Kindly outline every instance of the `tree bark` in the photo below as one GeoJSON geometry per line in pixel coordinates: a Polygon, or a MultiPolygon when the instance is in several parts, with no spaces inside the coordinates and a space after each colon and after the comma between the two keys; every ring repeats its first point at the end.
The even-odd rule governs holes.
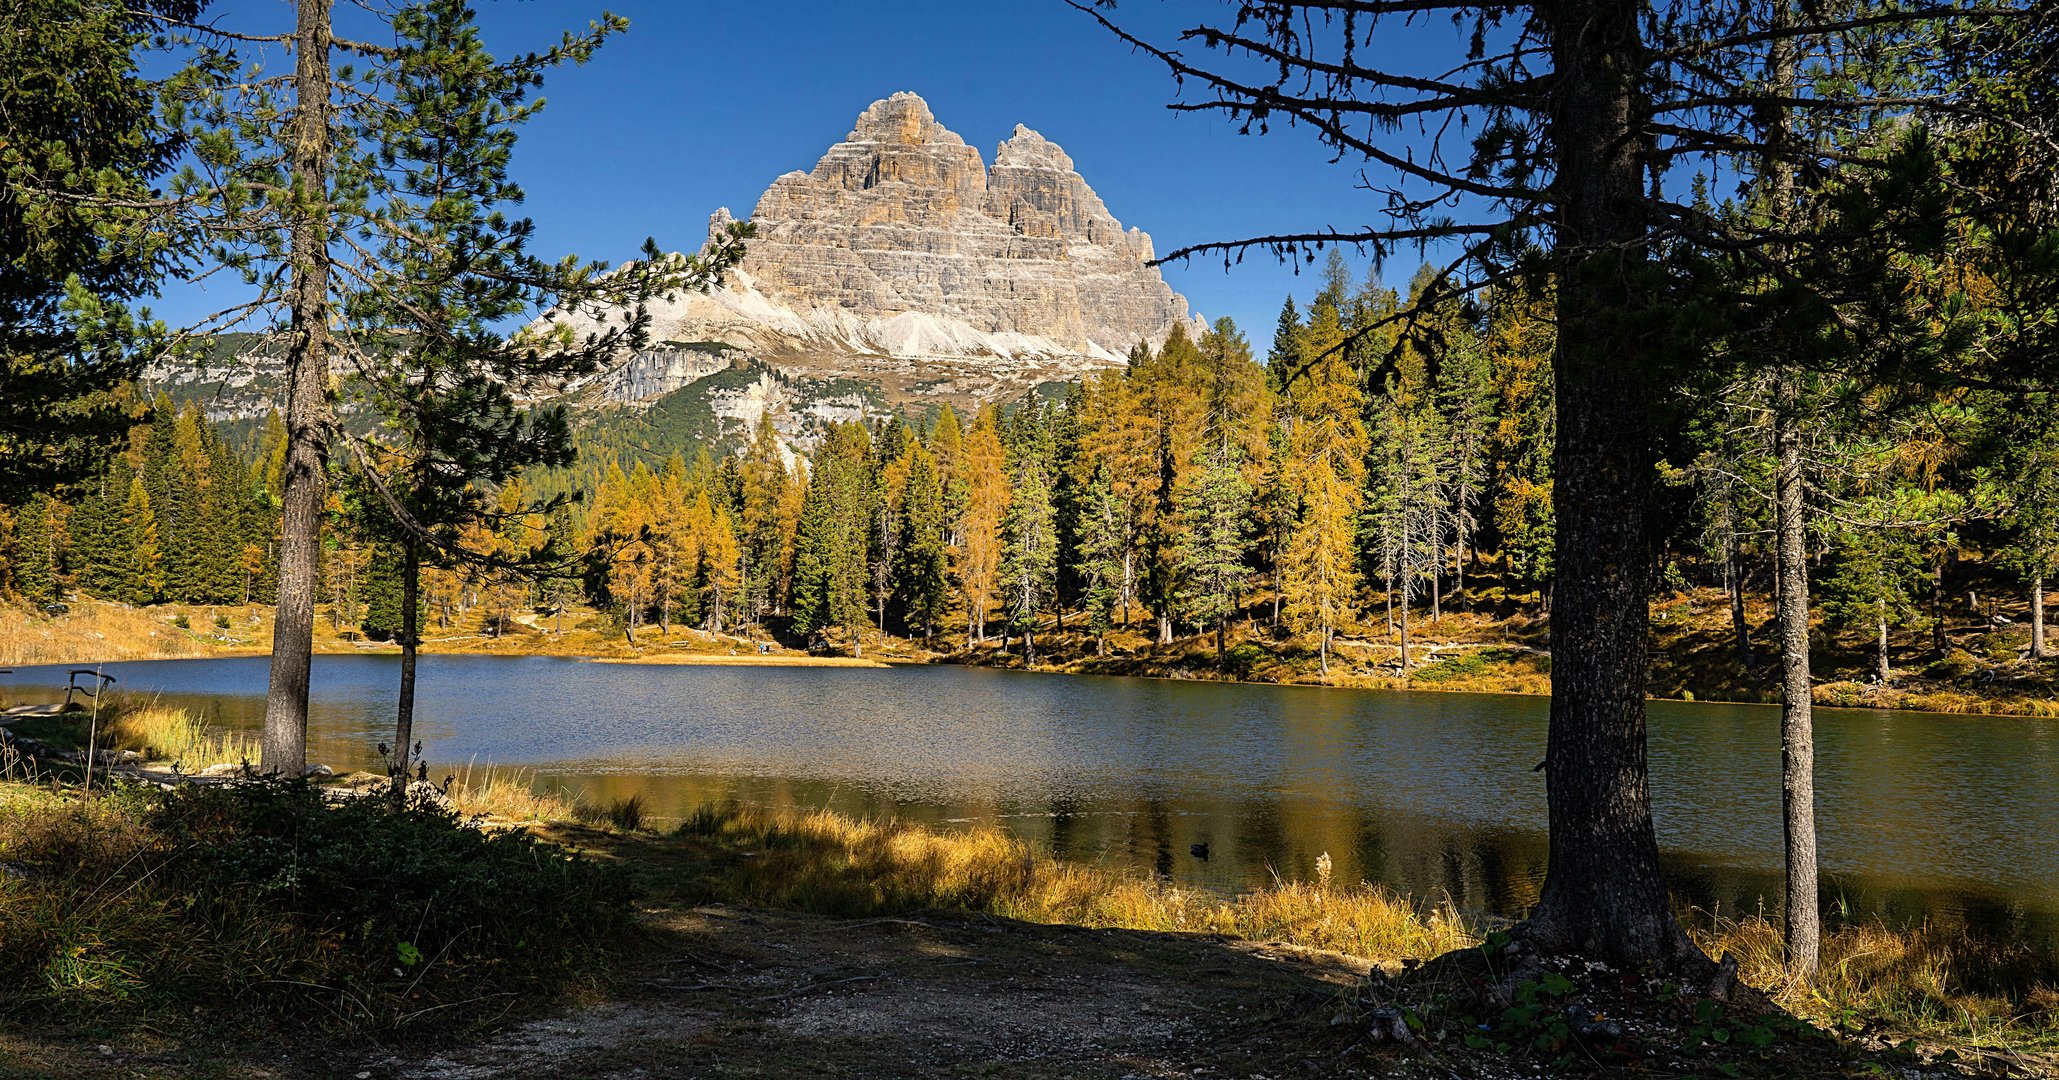
{"type": "Polygon", "coordinates": [[[2044,578],[2042,574],[2032,577],[2030,607],[2031,625],[2031,659],[2041,660],[2047,657],[2045,626],[2044,578]]]}
{"type": "Polygon", "coordinates": [[[392,798],[397,808],[404,804],[410,766],[419,639],[419,585],[421,566],[420,541],[411,534],[405,541],[402,583],[401,666],[392,775],[393,785],[392,798]]]}
{"type": "Polygon", "coordinates": [[[1945,557],[1940,554],[1934,567],[1931,584],[1930,606],[1932,618],[1932,648],[1941,657],[1946,653],[1948,646],[1944,592],[1945,557]]]}
{"type": "Polygon", "coordinates": [[[1889,625],[1885,618],[1880,618],[1877,624],[1877,680],[1884,688],[1891,680],[1889,625]]]}
{"type": "Polygon", "coordinates": [[[1732,627],[1741,668],[1749,674],[1755,666],[1744,594],[1744,566],[1735,527],[1734,510],[1726,510],[1725,563],[1725,582],[1729,598],[1732,627]]]}
{"type": "Polygon", "coordinates": [[[1549,122],[1557,157],[1557,298],[1555,495],[1561,564],[1554,583],[1552,700],[1546,762],[1550,840],[1547,878],[1525,933],[1539,948],[1639,966],[1672,966],[1702,958],[1676,921],[1661,874],[1649,795],[1644,694],[1648,669],[1650,592],[1647,523],[1652,465],[1650,414],[1654,401],[1649,319],[1655,300],[1645,244],[1650,226],[1643,211],[1642,166],[1634,126],[1642,121],[1640,14],[1638,0],[1563,0],[1538,7],[1549,28],[1557,89],[1549,122]]]}
{"type": "Polygon", "coordinates": [[[1778,615],[1782,670],[1782,785],[1786,875],[1784,910],[1789,975],[1806,982],[1817,969],[1820,938],[1816,836],[1814,817],[1812,684],[1808,626],[1809,598],[1806,557],[1805,481],[1798,416],[1799,392],[1792,372],[1782,374],[1774,415],[1776,464],[1776,564],[1780,582],[1778,615]]]}
{"type": "Polygon", "coordinates": [[[1408,674],[1410,669],[1410,605],[1407,590],[1403,589],[1399,610],[1400,658],[1401,673],[1405,678],[1408,674]]]}
{"type": "Polygon", "coordinates": [[[318,587],[318,548],[328,446],[326,391],[329,363],[327,213],[326,169],[330,148],[329,124],[331,15],[332,0],[299,0],[297,12],[294,141],[291,151],[292,201],[290,306],[291,335],[287,358],[286,451],[278,596],[261,753],[262,771],[299,777],[305,770],[305,749],[315,601],[318,587]]]}

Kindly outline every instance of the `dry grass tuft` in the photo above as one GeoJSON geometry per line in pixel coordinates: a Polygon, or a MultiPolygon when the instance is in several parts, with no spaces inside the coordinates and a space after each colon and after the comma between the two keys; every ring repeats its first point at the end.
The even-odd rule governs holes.
{"type": "Polygon", "coordinates": [[[257,762],[260,756],[260,742],[240,733],[215,730],[191,710],[177,709],[155,703],[133,704],[118,702],[110,715],[102,717],[103,732],[115,748],[134,750],[150,760],[178,763],[185,771],[197,771],[213,765],[257,762]]]}
{"type": "Polygon", "coordinates": [[[518,822],[570,822],[579,818],[579,808],[557,791],[538,791],[534,770],[518,769],[503,770],[488,766],[476,769],[469,765],[452,782],[448,795],[454,810],[465,817],[518,822]]]}
{"type": "Polygon", "coordinates": [[[1386,961],[1432,956],[1478,942],[1449,904],[1419,907],[1386,890],[1362,884],[1340,889],[1310,884],[1282,884],[1233,898],[1138,877],[1133,873],[1065,863],[1036,855],[1030,845],[995,828],[942,833],[898,821],[862,821],[835,812],[775,813],[748,808],[703,806],[682,826],[681,833],[748,854],[722,880],[721,889],[734,901],[841,915],[870,915],[934,907],[976,910],[1032,922],[1155,931],[1215,934],[1250,940],[1280,941],[1386,961]]]}
{"type": "Polygon", "coordinates": [[[1710,916],[1691,919],[1690,933],[1711,956],[1735,955],[1741,976],[1752,985],[1769,988],[1778,1003],[1798,1015],[1830,1028],[1884,1030],[1895,1035],[1939,1039],[1964,1047],[2059,1050],[2059,959],[2037,955],[2025,947],[1981,947],[1952,932],[1927,925],[1901,931],[1876,923],[1839,926],[1825,934],[1817,980],[1804,986],[1787,979],[1784,938],[1777,922],[1759,915],[1738,919],[1710,916]]]}

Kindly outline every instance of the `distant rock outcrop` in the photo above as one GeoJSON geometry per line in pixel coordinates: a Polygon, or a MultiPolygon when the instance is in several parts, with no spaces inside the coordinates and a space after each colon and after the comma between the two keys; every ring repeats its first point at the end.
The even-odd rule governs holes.
{"type": "MultiPolygon", "coordinates": [[[[1151,265],[1152,241],[1138,229],[1124,230],[1057,145],[1021,125],[999,146],[990,170],[975,149],[938,122],[920,96],[904,92],[873,103],[810,171],[784,174],[760,198],[751,219],[758,229],[742,266],[722,289],[653,306],[653,335],[674,340],[723,342],[798,377],[858,379],[880,385],[890,400],[933,398],[992,400],[1096,368],[1115,366],[1141,340],[1157,345],[1176,324],[1199,329],[1185,302],[1151,265]]],[[[600,379],[609,400],[643,396],[609,376],[600,379]]],[[[649,365],[635,360],[618,370],[641,384],[649,365]]],[[[716,213],[711,230],[729,223],[727,210],[716,213]]]]}

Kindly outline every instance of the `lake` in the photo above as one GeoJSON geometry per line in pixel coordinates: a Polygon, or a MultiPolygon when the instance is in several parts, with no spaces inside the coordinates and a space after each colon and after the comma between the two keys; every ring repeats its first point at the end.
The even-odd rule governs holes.
{"type": "MultiPolygon", "coordinates": [[[[470,766],[532,770],[539,785],[603,801],[641,792],[661,823],[710,800],[835,809],[936,823],[1000,825],[1069,860],[1129,865],[1179,881],[1226,890],[1313,876],[1316,858],[1328,852],[1340,877],[1385,883],[1417,895],[1447,894],[1467,912],[1515,915],[1535,900],[1545,866],[1545,699],[1050,675],[947,666],[890,669],[619,665],[566,659],[430,656],[422,660],[417,730],[435,779],[470,766]]],[[[1978,934],[2059,943],[2059,721],[1819,709],[1817,749],[1820,845],[1830,909],[1963,926],[1978,934]]],[[[1676,895],[1706,909],[1778,912],[1781,868],[1777,708],[1653,701],[1650,756],[1658,833],[1676,895]]],[[[390,739],[398,660],[391,656],[323,656],[315,659],[309,758],[338,769],[377,768],[376,744],[390,739]]],[[[108,663],[122,690],[201,710],[226,726],[255,730],[261,718],[267,658],[108,663]]],[[[12,701],[61,697],[63,667],[0,675],[0,696],[12,701]]]]}

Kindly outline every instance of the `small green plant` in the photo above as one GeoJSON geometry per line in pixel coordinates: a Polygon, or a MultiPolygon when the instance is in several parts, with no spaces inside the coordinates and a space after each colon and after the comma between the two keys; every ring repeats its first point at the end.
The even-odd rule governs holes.
{"type": "Polygon", "coordinates": [[[191,628],[191,622],[190,617],[186,614],[182,613],[174,616],[170,621],[172,625],[182,630],[191,628]]]}
{"type": "Polygon", "coordinates": [[[231,628],[232,624],[231,620],[228,615],[218,613],[213,620],[213,625],[220,630],[227,630],[231,628]]]}

